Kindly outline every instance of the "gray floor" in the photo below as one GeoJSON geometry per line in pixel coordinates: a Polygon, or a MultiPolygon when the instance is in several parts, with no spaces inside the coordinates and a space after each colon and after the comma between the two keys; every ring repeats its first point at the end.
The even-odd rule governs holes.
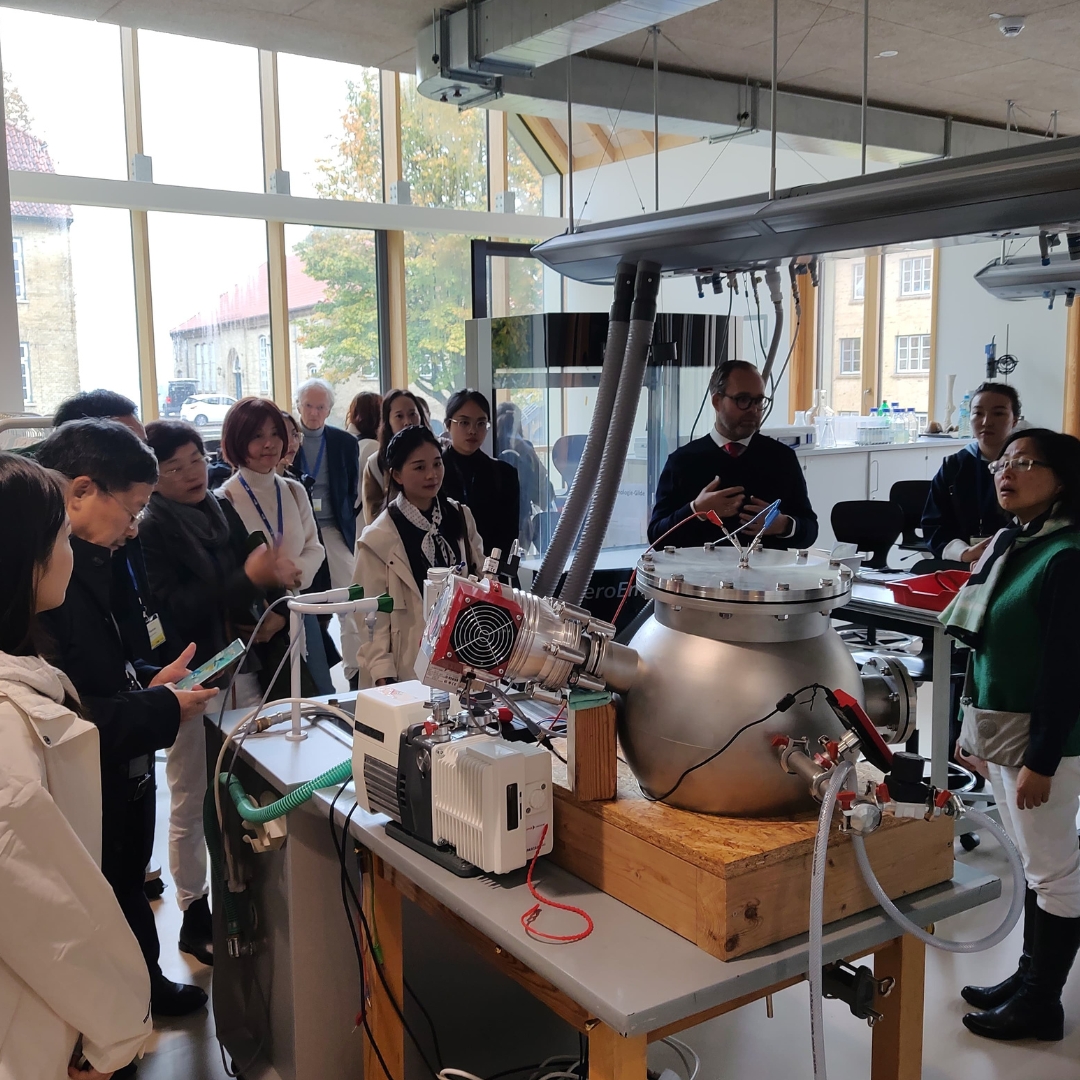
{"type": "MultiPolygon", "coordinates": [[[[1013,970],[1020,945],[1019,927],[1006,942],[989,952],[962,957],[928,949],[923,1080],[1080,1080],[1080,971],[1075,971],[1066,990],[1066,1040],[1057,1044],[997,1044],[970,1035],[960,1022],[966,1007],[957,992],[964,983],[995,983],[1013,970]]],[[[775,995],[775,1018],[767,1019],[764,1001],[710,1022],[680,1036],[702,1056],[701,1080],[811,1080],[813,1074],[810,1060],[807,986],[802,984],[775,995]]],[[[143,1080],[223,1080],[227,1077],[214,1036],[212,1018],[205,1011],[185,1020],[161,1024],[138,1073],[143,1080]]],[[[827,1060],[833,1079],[846,1080],[869,1077],[871,1033],[865,1023],[854,1019],[841,1002],[825,1002],[827,1060]]],[[[193,980],[208,989],[211,971],[179,952],[176,946],[180,920],[171,881],[163,899],[155,905],[162,946],[162,967],[170,978],[193,980]]],[[[976,938],[998,923],[1008,904],[1008,892],[996,903],[938,925],[937,931],[942,937],[976,938]]],[[[1003,875],[1008,871],[1001,850],[989,837],[974,854],[957,853],[971,865],[1003,875]]],[[[157,857],[167,881],[167,798],[163,768],[159,767],[159,804],[157,857]]],[[[650,1064],[656,1068],[672,1067],[681,1076],[681,1066],[670,1050],[657,1044],[650,1049],[650,1064]]],[[[929,687],[921,688],[920,703],[929,701],[929,687]]],[[[502,1036],[512,1057],[512,1036],[502,1036]]]]}

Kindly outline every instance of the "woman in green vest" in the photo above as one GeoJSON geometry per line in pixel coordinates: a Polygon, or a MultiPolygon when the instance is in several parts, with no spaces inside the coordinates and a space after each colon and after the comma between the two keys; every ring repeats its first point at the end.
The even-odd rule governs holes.
{"type": "Polygon", "coordinates": [[[1080,442],[1076,438],[1040,428],[1014,432],[990,467],[1000,505],[1015,523],[996,533],[965,587],[942,617],[950,633],[972,648],[959,745],[966,753],[985,760],[1002,823],[1022,855],[1028,884],[1023,952],[1016,972],[996,987],[963,987],[963,999],[982,1010],[963,1017],[964,1026],[978,1035],[1003,1040],[1030,1038],[1052,1041],[1063,1039],[1062,991],[1080,944],[1080,858],[1076,825],[1080,799],[1080,699],[1075,688],[1080,651],[1080,442]]]}

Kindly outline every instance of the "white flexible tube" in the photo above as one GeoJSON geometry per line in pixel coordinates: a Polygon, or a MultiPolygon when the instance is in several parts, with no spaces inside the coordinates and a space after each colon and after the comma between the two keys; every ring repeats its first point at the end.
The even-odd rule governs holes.
{"type": "Polygon", "coordinates": [[[827,1075],[822,1015],[823,919],[824,894],[828,844],[833,814],[839,793],[848,776],[854,772],[854,766],[845,762],[838,766],[830,779],[823,799],[814,846],[810,904],[808,971],[810,990],[812,1050],[815,1080],[826,1080],[827,1075]]]}
{"type": "Polygon", "coordinates": [[[1000,943],[1009,935],[1019,919],[1025,905],[1026,879],[1021,856],[1003,828],[987,815],[969,807],[965,813],[969,819],[994,835],[1002,846],[1009,860],[1014,879],[1012,903],[1004,920],[994,931],[982,938],[970,941],[957,941],[938,938],[908,919],[887,895],[874,875],[862,836],[852,834],[852,840],[857,860],[864,879],[879,905],[903,930],[927,944],[947,952],[966,954],[986,950],[1000,943]]]}

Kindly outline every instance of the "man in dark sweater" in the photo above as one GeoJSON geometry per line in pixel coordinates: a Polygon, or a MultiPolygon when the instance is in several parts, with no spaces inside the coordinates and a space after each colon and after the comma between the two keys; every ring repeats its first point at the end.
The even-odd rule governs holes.
{"type": "MultiPolygon", "coordinates": [[[[649,542],[655,543],[669,530],[686,521],[664,541],[675,546],[696,546],[724,538],[721,529],[703,518],[691,519],[694,513],[716,512],[731,533],[745,526],[775,500],[780,499],[780,514],[764,531],[764,546],[777,549],[810,547],[818,536],[818,521],[809,501],[805,479],[794,451],[759,432],[766,400],[763,381],[756,367],[745,361],[727,361],[715,370],[709,384],[716,422],[709,434],[675,450],[669,457],[659,481],[648,531],[649,542]]],[[[756,535],[761,523],[754,524],[750,531],[756,535]]]]}

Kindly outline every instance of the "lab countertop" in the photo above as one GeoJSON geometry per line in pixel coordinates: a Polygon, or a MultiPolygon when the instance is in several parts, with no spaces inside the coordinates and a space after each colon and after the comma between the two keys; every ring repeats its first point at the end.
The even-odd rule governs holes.
{"type": "Polygon", "coordinates": [[[845,444],[827,448],[814,446],[796,448],[796,454],[801,458],[819,458],[835,454],[870,453],[889,452],[933,448],[939,448],[948,453],[952,453],[961,448],[970,440],[954,439],[950,437],[943,438],[921,437],[915,442],[890,444],[868,445],[845,444]]]}
{"type": "MultiPolygon", "coordinates": [[[[357,840],[433,897],[613,1029],[626,1036],[645,1034],[807,971],[807,938],[803,934],[734,961],[723,962],[544,859],[538,865],[537,884],[548,896],[585,908],[596,922],[593,935],[571,946],[555,946],[530,940],[521,927],[520,916],[534,904],[524,883],[524,870],[501,878],[458,878],[385,835],[385,817],[356,810],[350,827],[357,840]]],[[[284,739],[284,725],[246,740],[240,754],[276,791],[286,792],[351,755],[351,739],[331,723],[305,722],[308,738],[300,743],[284,739]]],[[[1001,881],[956,863],[953,880],[899,901],[899,906],[924,926],[998,898],[1001,881]]],[[[865,953],[897,936],[898,931],[877,908],[828,925],[824,939],[824,962],[865,953]]],[[[301,811],[327,816],[335,790],[320,791],[301,811]]],[[[351,783],[333,811],[339,828],[354,803],[351,783]]],[[[227,731],[243,714],[230,712],[225,719],[227,731]]],[[[548,929],[556,933],[563,924],[555,912],[548,929]]]]}

